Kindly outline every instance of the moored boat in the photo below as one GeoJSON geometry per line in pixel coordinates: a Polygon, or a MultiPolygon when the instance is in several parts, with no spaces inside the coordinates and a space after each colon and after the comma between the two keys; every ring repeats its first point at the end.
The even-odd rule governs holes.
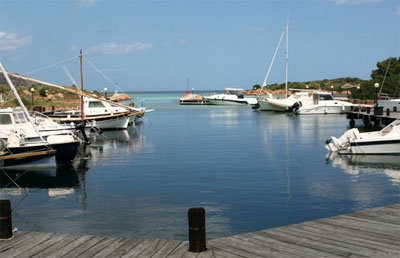
{"type": "Polygon", "coordinates": [[[255,98],[244,97],[244,92],[243,94],[244,89],[239,88],[235,88],[227,87],[229,88],[225,88],[225,92],[222,94],[215,94],[203,97],[208,101],[209,104],[214,105],[234,105],[238,106],[243,105],[253,105],[257,104],[257,99],[255,98]]]}
{"type": "Polygon", "coordinates": [[[360,133],[358,129],[354,128],[350,129],[343,134],[340,138],[332,137],[326,141],[326,147],[329,151],[334,152],[341,154],[376,154],[374,155],[383,154],[393,154],[400,155],[400,119],[397,119],[390,124],[379,131],[365,132],[360,133]]]}
{"type": "MultiPolygon", "coordinates": [[[[13,155],[22,154],[26,155],[30,153],[36,153],[40,151],[47,151],[56,150],[56,159],[57,165],[70,164],[76,155],[78,147],[82,141],[79,138],[68,132],[67,133],[53,134],[45,137],[41,134],[31,118],[29,113],[26,108],[2,64],[0,62],[0,68],[4,76],[20,106],[21,110],[10,108],[2,109],[0,113],[0,139],[1,143],[0,150],[7,155],[13,155]]],[[[13,158],[13,162],[22,164],[26,162],[26,159],[13,158]]]]}
{"type": "Polygon", "coordinates": [[[312,98],[298,101],[288,108],[288,112],[292,112],[296,114],[302,115],[307,114],[343,114],[351,112],[351,109],[356,106],[350,102],[334,99],[330,92],[318,91],[313,91],[312,94],[312,98]]]}

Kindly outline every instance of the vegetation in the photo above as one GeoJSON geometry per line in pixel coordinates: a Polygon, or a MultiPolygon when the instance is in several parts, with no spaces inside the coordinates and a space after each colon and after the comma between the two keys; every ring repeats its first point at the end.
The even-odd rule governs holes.
{"type": "MultiPolygon", "coordinates": [[[[357,78],[348,77],[328,80],[329,79],[303,82],[288,82],[288,88],[305,89],[319,89],[343,94],[347,94],[350,98],[365,99],[375,99],[376,93],[378,91],[386,93],[391,97],[398,97],[400,94],[400,58],[392,57],[377,63],[377,69],[372,71],[370,80],[364,80],[357,78]],[[379,89],[375,88],[375,83],[379,83],[379,89]]],[[[285,89],[285,83],[280,84],[274,84],[268,85],[268,89],[272,90],[281,90],[285,89]]],[[[262,88],[258,83],[252,87],[255,90],[262,88]]]]}
{"type": "MultiPolygon", "coordinates": [[[[398,97],[400,94],[400,58],[391,57],[383,61],[377,62],[377,69],[372,71],[370,80],[362,80],[358,78],[346,77],[347,78],[330,79],[302,82],[288,82],[288,88],[305,89],[319,89],[347,95],[351,98],[364,99],[375,99],[377,91],[388,94],[389,97],[398,97]],[[379,88],[375,88],[375,83],[379,83],[379,88]]],[[[29,107],[34,106],[45,106],[47,110],[53,106],[60,108],[76,107],[79,103],[79,97],[77,94],[44,85],[38,84],[25,80],[11,76],[11,79],[16,87],[19,94],[25,105],[29,107]]],[[[3,107],[16,106],[17,103],[10,91],[10,89],[1,73],[0,76],[0,88],[1,100],[3,107]]],[[[268,90],[285,90],[285,83],[280,84],[274,84],[268,85],[268,90]]],[[[253,90],[257,90],[262,87],[257,84],[252,87],[253,90]]],[[[100,92],[95,91],[94,94],[101,96],[100,92]]],[[[76,89],[77,85],[72,85],[71,88],[76,89]]]]}

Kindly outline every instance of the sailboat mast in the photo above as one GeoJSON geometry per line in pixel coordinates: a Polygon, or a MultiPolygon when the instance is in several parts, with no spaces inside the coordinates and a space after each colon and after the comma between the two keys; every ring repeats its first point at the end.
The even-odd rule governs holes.
{"type": "Polygon", "coordinates": [[[287,99],[288,87],[288,55],[289,47],[288,49],[289,40],[289,36],[288,32],[289,28],[289,22],[287,19],[286,30],[286,43],[285,60],[285,71],[286,69],[285,76],[285,96],[287,99]]]}
{"type": "Polygon", "coordinates": [[[29,112],[24,104],[17,91],[14,85],[8,75],[8,74],[3,66],[1,62],[0,63],[0,69],[2,72],[6,80],[10,87],[11,91],[12,91],[14,96],[17,100],[25,115],[29,122],[30,121],[35,131],[39,136],[42,141],[45,142],[45,141],[39,131],[35,124],[31,121],[29,112]]]}
{"type": "Polygon", "coordinates": [[[26,107],[22,101],[22,100],[19,95],[14,85],[10,79],[5,69],[1,63],[0,61],[0,68],[4,76],[12,91],[14,96],[17,100],[22,109],[27,117],[29,117],[29,113],[26,107]]]}
{"type": "MultiPolygon", "coordinates": [[[[83,54],[81,49],[80,51],[80,82],[81,90],[82,92],[84,88],[83,71],[83,54]]],[[[81,118],[83,120],[85,118],[84,109],[84,104],[83,97],[81,94],[80,99],[81,118]]]]}

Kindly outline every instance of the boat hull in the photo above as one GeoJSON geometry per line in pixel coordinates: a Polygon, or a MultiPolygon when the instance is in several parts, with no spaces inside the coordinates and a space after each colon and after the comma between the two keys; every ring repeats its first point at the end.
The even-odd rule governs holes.
{"type": "Polygon", "coordinates": [[[377,155],[385,155],[389,154],[400,155],[400,139],[392,139],[394,140],[376,141],[362,141],[352,142],[350,145],[350,153],[353,154],[357,155],[362,154],[362,155],[366,154],[377,155]]]}
{"type": "Polygon", "coordinates": [[[84,121],[89,124],[101,130],[127,129],[130,121],[135,121],[136,115],[129,113],[122,113],[120,114],[107,115],[91,116],[86,116],[83,120],[78,116],[66,116],[56,115],[50,116],[52,120],[56,122],[71,123],[76,123],[84,121]]]}
{"type": "Polygon", "coordinates": [[[296,112],[296,114],[306,115],[309,114],[343,114],[351,112],[351,109],[352,105],[340,104],[328,104],[324,105],[311,105],[301,106],[296,112]]]}

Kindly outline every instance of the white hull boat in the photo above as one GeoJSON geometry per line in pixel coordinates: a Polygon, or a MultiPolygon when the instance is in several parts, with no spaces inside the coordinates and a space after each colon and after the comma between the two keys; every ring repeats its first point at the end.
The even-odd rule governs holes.
{"type": "Polygon", "coordinates": [[[258,109],[264,111],[269,111],[284,112],[288,111],[289,108],[295,104],[295,103],[300,101],[305,103],[312,102],[312,97],[310,92],[302,91],[297,91],[293,93],[293,94],[286,98],[273,98],[272,94],[269,94],[267,98],[258,100],[258,109]]]}
{"type": "Polygon", "coordinates": [[[349,102],[334,99],[331,93],[329,92],[314,91],[312,94],[312,100],[301,101],[295,102],[292,106],[288,108],[288,111],[297,114],[301,115],[306,114],[342,114],[349,113],[355,105],[349,102]]]}
{"type": "Polygon", "coordinates": [[[358,155],[363,154],[373,154],[377,155],[388,154],[393,154],[400,155],[400,119],[398,119],[379,131],[367,132],[360,133],[358,129],[354,128],[347,131],[339,138],[331,137],[326,143],[326,147],[329,151],[334,152],[341,154],[354,154],[358,155]]]}
{"type": "Polygon", "coordinates": [[[204,96],[204,97],[208,102],[208,104],[213,105],[231,105],[236,106],[249,105],[253,105],[257,104],[257,100],[256,98],[252,98],[244,97],[243,93],[243,89],[233,88],[225,88],[225,93],[221,94],[215,94],[208,96],[204,96]]]}

